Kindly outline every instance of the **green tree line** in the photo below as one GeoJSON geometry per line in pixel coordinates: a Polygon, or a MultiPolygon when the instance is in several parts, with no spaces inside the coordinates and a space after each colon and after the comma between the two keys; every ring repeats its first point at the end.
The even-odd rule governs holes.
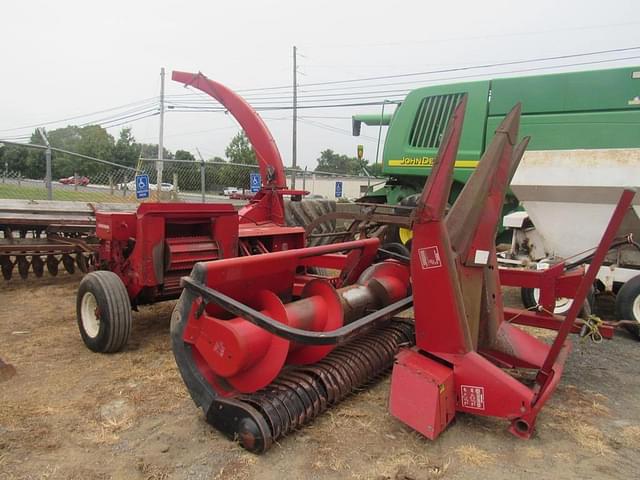
{"type": "MultiPolygon", "coordinates": [[[[47,136],[52,147],[101,159],[132,169],[138,168],[140,158],[156,158],[158,144],[137,142],[130,128],[122,128],[117,140],[102,127],[97,125],[79,126],[70,126],[47,131],[47,136]]],[[[249,188],[249,172],[258,170],[247,166],[257,166],[256,155],[246,135],[241,131],[234,136],[225,150],[226,160],[217,156],[208,161],[217,163],[205,168],[206,186],[249,188]]],[[[76,174],[89,177],[93,183],[106,183],[110,173],[118,172],[117,182],[132,180],[135,172],[131,170],[125,172],[119,167],[59,152],[52,151],[52,175],[54,180],[76,174]]],[[[7,144],[0,148],[0,169],[18,173],[24,178],[43,179],[45,175],[45,150],[26,148],[7,144]]],[[[168,160],[181,160],[181,162],[165,162],[163,172],[164,181],[172,182],[174,173],[178,174],[179,186],[182,190],[200,190],[200,163],[190,151],[180,149],[174,153],[164,148],[164,158],[168,160]]],[[[364,160],[336,153],[330,149],[326,149],[318,156],[316,171],[344,174],[362,175],[365,167],[371,175],[378,173],[364,160]]],[[[30,139],[30,144],[45,145],[44,140],[35,130],[30,139]]],[[[147,171],[154,171],[150,164],[145,161],[147,171]]]]}

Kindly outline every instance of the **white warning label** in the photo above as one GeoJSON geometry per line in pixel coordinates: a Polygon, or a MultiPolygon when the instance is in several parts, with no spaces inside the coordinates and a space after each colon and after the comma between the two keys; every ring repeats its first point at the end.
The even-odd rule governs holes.
{"type": "Polygon", "coordinates": [[[461,385],[461,403],[463,407],[468,408],[480,410],[485,410],[485,402],[484,387],[477,386],[461,385]]]}
{"type": "Polygon", "coordinates": [[[442,265],[440,256],[439,251],[437,246],[429,246],[431,247],[419,248],[419,256],[421,264],[422,269],[428,269],[440,267],[442,265]]]}

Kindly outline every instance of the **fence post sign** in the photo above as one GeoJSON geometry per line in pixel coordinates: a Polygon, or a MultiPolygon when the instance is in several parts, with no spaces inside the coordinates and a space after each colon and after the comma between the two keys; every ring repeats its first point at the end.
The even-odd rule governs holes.
{"type": "Polygon", "coordinates": [[[259,173],[250,173],[250,186],[251,192],[255,193],[259,191],[261,187],[261,177],[259,173]]]}
{"type": "Polygon", "coordinates": [[[135,179],[136,191],[136,199],[142,199],[149,198],[149,177],[146,173],[141,175],[136,175],[135,179]]]}

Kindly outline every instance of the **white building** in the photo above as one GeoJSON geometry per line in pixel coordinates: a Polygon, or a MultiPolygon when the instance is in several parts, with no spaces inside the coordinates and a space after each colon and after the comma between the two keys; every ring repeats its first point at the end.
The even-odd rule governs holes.
{"type": "MultiPolygon", "coordinates": [[[[315,195],[321,195],[328,199],[332,199],[343,198],[352,200],[363,196],[367,191],[370,185],[374,185],[384,183],[385,179],[350,176],[322,174],[311,172],[304,174],[296,175],[296,189],[303,189],[315,195]]],[[[287,175],[287,185],[291,187],[291,175],[287,175]]]]}

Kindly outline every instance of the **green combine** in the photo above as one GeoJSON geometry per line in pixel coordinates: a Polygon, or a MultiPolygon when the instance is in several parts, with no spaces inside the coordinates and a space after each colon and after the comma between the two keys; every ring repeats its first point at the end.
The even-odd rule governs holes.
{"type": "MultiPolygon", "coordinates": [[[[384,174],[390,178],[383,187],[371,191],[361,200],[365,202],[412,205],[430,173],[448,118],[463,94],[468,94],[468,103],[459,151],[459,158],[456,163],[451,201],[455,199],[477,164],[496,128],[511,106],[518,102],[522,103],[520,135],[533,137],[527,151],[626,148],[640,148],[640,66],[613,69],[487,80],[425,87],[411,91],[392,115],[353,115],[353,134],[359,135],[362,123],[373,126],[388,125],[382,160],[384,174]]],[[[505,213],[517,208],[517,200],[512,195],[505,206],[505,213]]],[[[406,242],[408,233],[400,229],[401,240],[406,242]]]]}

